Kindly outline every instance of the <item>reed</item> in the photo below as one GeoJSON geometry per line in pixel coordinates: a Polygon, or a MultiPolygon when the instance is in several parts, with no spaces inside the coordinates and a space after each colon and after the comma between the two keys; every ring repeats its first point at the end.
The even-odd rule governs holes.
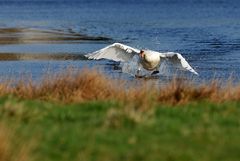
{"type": "Polygon", "coordinates": [[[111,100],[133,105],[137,108],[142,107],[146,108],[155,104],[161,103],[174,105],[179,104],[183,104],[191,102],[204,100],[216,103],[228,101],[240,101],[240,85],[233,85],[230,80],[229,83],[223,84],[219,81],[215,80],[209,83],[199,84],[197,85],[193,82],[186,81],[179,79],[175,79],[161,86],[156,86],[150,85],[144,82],[138,83],[133,83],[110,78],[102,74],[95,70],[91,70],[87,69],[79,71],[75,71],[71,69],[55,74],[46,74],[41,82],[35,82],[30,79],[23,78],[19,80],[4,82],[0,83],[0,95],[13,95],[25,99],[35,99],[47,101],[51,101],[65,103],[75,103],[93,101],[107,101],[111,100]]]}

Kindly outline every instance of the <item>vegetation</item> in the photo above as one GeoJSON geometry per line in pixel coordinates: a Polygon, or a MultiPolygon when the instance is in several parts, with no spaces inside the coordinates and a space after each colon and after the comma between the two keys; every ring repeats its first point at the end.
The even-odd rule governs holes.
{"type": "Polygon", "coordinates": [[[240,157],[240,118],[240,102],[239,87],[230,84],[223,86],[216,82],[206,85],[195,85],[176,80],[163,87],[153,87],[143,82],[139,85],[130,85],[118,80],[113,80],[93,71],[74,72],[70,70],[64,74],[49,75],[40,83],[25,80],[9,81],[0,85],[0,157],[0,161],[58,160],[84,160],[105,160],[155,160],[184,161],[188,160],[203,161],[237,161],[240,157]]]}

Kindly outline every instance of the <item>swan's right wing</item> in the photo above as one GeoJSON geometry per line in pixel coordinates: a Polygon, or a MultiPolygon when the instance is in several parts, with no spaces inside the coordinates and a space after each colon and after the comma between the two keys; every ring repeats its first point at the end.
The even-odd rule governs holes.
{"type": "Polygon", "coordinates": [[[199,74],[189,65],[189,64],[181,54],[173,52],[167,52],[163,53],[159,53],[161,58],[164,58],[176,65],[180,65],[183,69],[187,70],[197,75],[199,74]]]}
{"type": "Polygon", "coordinates": [[[107,59],[116,61],[120,61],[122,62],[130,60],[134,55],[140,53],[140,50],[136,49],[126,45],[118,43],[114,43],[114,44],[108,46],[92,53],[85,55],[88,59],[97,59],[95,60],[102,59],[107,59]]]}

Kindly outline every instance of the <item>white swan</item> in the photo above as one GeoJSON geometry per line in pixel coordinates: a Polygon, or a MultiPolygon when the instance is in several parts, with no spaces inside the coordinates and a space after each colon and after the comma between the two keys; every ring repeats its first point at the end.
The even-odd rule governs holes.
{"type": "Polygon", "coordinates": [[[183,57],[181,54],[173,52],[166,52],[162,53],[150,50],[142,50],[136,49],[126,45],[119,43],[115,43],[113,44],[108,46],[92,53],[85,55],[88,59],[97,59],[95,60],[102,59],[109,59],[115,61],[119,61],[123,62],[131,60],[133,56],[137,55],[139,56],[138,61],[138,66],[139,64],[138,71],[142,70],[141,69],[141,64],[144,69],[154,72],[151,74],[155,74],[158,73],[158,70],[162,61],[160,60],[166,59],[171,62],[175,64],[179,64],[182,68],[191,72],[197,75],[199,74],[188,64],[188,63],[183,57]]]}

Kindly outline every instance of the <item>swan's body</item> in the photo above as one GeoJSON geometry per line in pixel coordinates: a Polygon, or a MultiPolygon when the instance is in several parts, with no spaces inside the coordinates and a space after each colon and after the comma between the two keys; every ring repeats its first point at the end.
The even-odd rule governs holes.
{"type": "Polygon", "coordinates": [[[140,67],[141,64],[143,68],[150,71],[157,71],[160,66],[162,60],[167,59],[167,60],[172,62],[175,64],[179,64],[182,68],[191,72],[198,75],[198,74],[188,63],[182,56],[181,54],[173,52],[168,52],[162,53],[150,50],[142,50],[136,49],[126,45],[118,43],[114,43],[114,44],[108,46],[104,48],[89,54],[85,55],[87,58],[92,59],[108,59],[116,61],[120,61],[123,62],[131,60],[135,55],[139,55],[138,63],[140,67]]]}
{"type": "Polygon", "coordinates": [[[160,64],[160,58],[159,54],[154,52],[155,51],[146,50],[142,50],[143,54],[141,58],[141,55],[139,61],[140,62],[144,69],[151,70],[149,71],[156,70],[159,68],[160,64]]]}

